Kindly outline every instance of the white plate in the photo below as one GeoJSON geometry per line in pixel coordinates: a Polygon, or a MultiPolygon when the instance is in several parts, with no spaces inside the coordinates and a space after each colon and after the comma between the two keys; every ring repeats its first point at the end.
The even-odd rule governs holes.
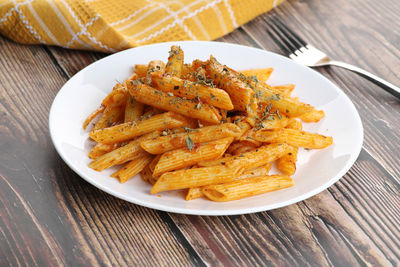
{"type": "Polygon", "coordinates": [[[363,128],[358,112],[347,96],[336,86],[317,72],[296,63],[283,56],[262,50],[233,44],[214,42],[174,42],[154,44],[127,50],[106,57],[88,66],[76,74],[61,88],[51,107],[49,121],[50,133],[56,149],[65,162],[79,175],[94,186],[114,196],[136,204],[151,208],[178,213],[201,215],[228,215],[249,213],[279,208],[308,198],[324,190],[340,179],[349,169],[358,157],[363,141],[363,128]],[[185,201],[181,192],[167,192],[157,195],[150,195],[150,185],[135,177],[123,184],[109,176],[116,169],[109,169],[102,172],[97,172],[87,167],[90,161],[87,156],[90,146],[87,133],[82,128],[83,120],[100,104],[102,100],[112,89],[117,80],[122,81],[128,77],[134,64],[146,63],[154,59],[161,59],[166,63],[169,49],[172,44],[180,45],[185,52],[185,62],[190,62],[194,59],[207,59],[211,53],[221,62],[237,70],[253,68],[273,67],[274,71],[269,82],[276,85],[290,83],[294,83],[296,88],[293,94],[305,102],[325,111],[326,116],[319,124],[305,124],[305,130],[333,136],[334,144],[326,149],[320,150],[300,151],[297,171],[293,178],[296,183],[294,187],[226,203],[219,203],[201,199],[185,201]]]}

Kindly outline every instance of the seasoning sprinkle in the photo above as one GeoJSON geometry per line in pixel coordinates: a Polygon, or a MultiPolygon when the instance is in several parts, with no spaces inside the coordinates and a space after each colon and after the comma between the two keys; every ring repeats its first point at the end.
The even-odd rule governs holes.
{"type": "Polygon", "coordinates": [[[248,76],[247,78],[252,81],[256,83],[258,83],[259,82],[257,76],[253,75],[252,76],[248,76]]]}
{"type": "Polygon", "coordinates": [[[193,150],[194,146],[193,140],[191,139],[189,135],[188,135],[186,139],[185,138],[186,147],[191,151],[193,150]]]}
{"type": "Polygon", "coordinates": [[[280,99],[280,94],[273,94],[275,95],[268,96],[266,99],[266,101],[271,101],[272,100],[279,101],[280,99]]]}
{"type": "Polygon", "coordinates": [[[280,113],[279,114],[279,110],[276,110],[276,114],[281,121],[282,117],[280,113]]]}
{"type": "Polygon", "coordinates": [[[240,80],[245,81],[246,80],[246,76],[244,74],[240,73],[238,77],[240,80]]]}
{"type": "Polygon", "coordinates": [[[256,90],[255,92],[255,96],[257,99],[261,99],[263,95],[264,92],[261,90],[256,90]]]}

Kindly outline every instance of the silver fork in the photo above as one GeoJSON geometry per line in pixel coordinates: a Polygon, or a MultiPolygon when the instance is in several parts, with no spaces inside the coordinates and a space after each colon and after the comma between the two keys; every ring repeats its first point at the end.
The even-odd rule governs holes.
{"type": "Polygon", "coordinates": [[[299,63],[311,67],[316,67],[332,65],[344,68],[354,72],[369,80],[398,98],[400,98],[400,88],[386,81],[371,73],[360,68],[343,62],[332,60],[323,52],[308,44],[280,20],[278,16],[272,15],[269,19],[265,19],[270,28],[269,31],[271,37],[290,58],[299,63]]]}

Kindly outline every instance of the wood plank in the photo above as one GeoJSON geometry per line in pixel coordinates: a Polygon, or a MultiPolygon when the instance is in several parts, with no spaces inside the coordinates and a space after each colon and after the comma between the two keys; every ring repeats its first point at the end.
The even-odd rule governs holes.
{"type": "Polygon", "coordinates": [[[175,227],[164,220],[161,213],[119,200],[91,186],[71,171],[57,154],[50,140],[48,129],[48,113],[52,102],[58,90],[67,80],[64,69],[54,64],[52,58],[43,47],[18,45],[0,37],[0,113],[1,117],[0,136],[0,204],[1,229],[0,266],[9,265],[95,265],[202,265],[201,260],[195,251],[177,235],[175,227]]]}
{"type": "Polygon", "coordinates": [[[373,158],[363,149],[358,160],[357,164],[353,167],[348,179],[342,181],[329,189],[332,194],[335,198],[343,207],[346,211],[360,226],[367,234],[380,248],[388,259],[393,263],[398,262],[400,255],[400,247],[399,243],[400,237],[400,226],[399,228],[400,217],[397,211],[400,204],[400,185],[383,167],[377,166],[373,158]]]}
{"type": "Polygon", "coordinates": [[[100,52],[91,51],[73,50],[65,49],[58,47],[53,46],[49,47],[45,47],[45,48],[49,55],[56,63],[62,70],[68,78],[69,78],[88,65],[108,55],[108,54],[100,52]]]}

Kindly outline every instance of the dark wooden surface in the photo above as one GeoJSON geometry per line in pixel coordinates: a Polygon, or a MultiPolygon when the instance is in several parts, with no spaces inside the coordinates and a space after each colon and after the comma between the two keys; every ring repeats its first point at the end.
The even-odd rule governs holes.
{"type": "MultiPolygon", "coordinates": [[[[239,216],[209,217],[179,215],[149,209],[122,201],[91,186],[69,169],[56,152],[49,137],[48,116],[50,106],[59,89],[70,77],[84,67],[105,55],[100,53],[66,50],[54,47],[18,45],[0,36],[0,266],[91,265],[109,265],[260,266],[381,266],[400,265],[400,101],[357,75],[338,68],[322,68],[321,73],[342,88],[355,104],[363,121],[365,137],[363,149],[356,163],[340,181],[318,195],[297,204],[271,211],[239,216]]],[[[338,0],[334,1],[294,0],[285,3],[273,11],[304,38],[336,59],[360,66],[400,86],[400,5],[398,0],[338,0]]],[[[263,48],[278,53],[282,53],[265,31],[266,26],[262,19],[267,13],[219,40],[263,48]]]]}

